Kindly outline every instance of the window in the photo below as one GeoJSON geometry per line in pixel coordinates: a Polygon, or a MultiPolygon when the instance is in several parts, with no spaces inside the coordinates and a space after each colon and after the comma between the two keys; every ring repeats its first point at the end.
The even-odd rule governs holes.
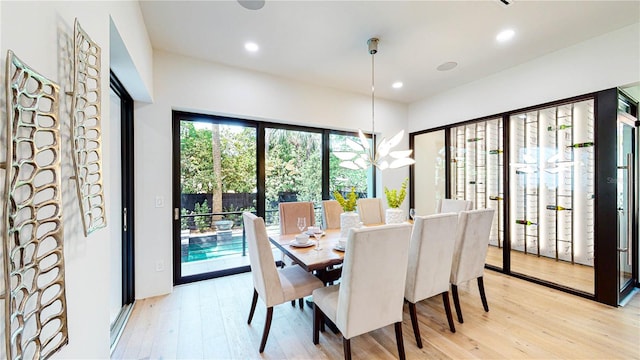
{"type": "Polygon", "coordinates": [[[329,151],[344,148],[348,139],[359,141],[356,134],[323,129],[259,122],[216,116],[179,112],[173,113],[174,149],[174,283],[178,284],[250,270],[243,230],[242,211],[251,211],[264,218],[268,231],[279,232],[278,203],[292,201],[312,201],[316,209],[316,222],[321,222],[321,200],[333,198],[333,190],[345,192],[354,187],[360,197],[375,197],[373,169],[351,170],[340,167],[339,160],[329,151]]]}

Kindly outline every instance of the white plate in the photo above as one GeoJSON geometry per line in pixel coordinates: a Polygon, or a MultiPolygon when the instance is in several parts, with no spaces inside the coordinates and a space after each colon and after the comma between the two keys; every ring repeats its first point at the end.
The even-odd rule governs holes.
{"type": "Polygon", "coordinates": [[[334,250],[338,251],[343,252],[347,249],[343,247],[342,247],[339,245],[335,245],[334,248],[334,250]]]}
{"type": "Polygon", "coordinates": [[[308,241],[307,243],[303,244],[298,243],[296,240],[292,240],[289,244],[290,246],[303,248],[308,247],[315,245],[315,241],[308,241]]]}
{"type": "MultiPolygon", "coordinates": [[[[314,233],[312,232],[307,231],[304,233],[310,236],[313,236],[314,233]]],[[[323,237],[325,234],[324,230],[321,234],[322,234],[323,237]]]]}

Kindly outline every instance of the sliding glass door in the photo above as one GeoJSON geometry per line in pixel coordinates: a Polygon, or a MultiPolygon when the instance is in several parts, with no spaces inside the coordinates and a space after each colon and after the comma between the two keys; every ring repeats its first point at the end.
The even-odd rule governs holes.
{"type": "Polygon", "coordinates": [[[133,129],[133,100],[114,74],[111,72],[110,87],[110,106],[108,126],[110,134],[109,143],[105,144],[109,151],[111,167],[107,173],[110,179],[111,188],[110,205],[108,209],[109,226],[112,230],[110,234],[110,327],[111,345],[113,349],[131,311],[134,300],[134,212],[133,129]]]}
{"type": "Polygon", "coordinates": [[[636,124],[637,119],[630,114],[620,111],[618,115],[617,128],[617,198],[618,231],[617,246],[618,256],[618,287],[619,291],[618,304],[631,292],[637,280],[633,270],[635,245],[637,244],[634,223],[636,208],[636,176],[637,172],[635,168],[637,163],[636,138],[637,129],[636,124]]]}
{"type": "Polygon", "coordinates": [[[446,142],[448,197],[472,200],[476,209],[486,207],[497,209],[486,262],[490,268],[614,306],[624,303],[638,283],[638,210],[638,158],[637,102],[615,88],[591,94],[508,112],[492,119],[479,119],[409,135],[417,162],[412,173],[412,206],[419,210],[424,203],[431,207],[441,193],[437,186],[440,176],[437,165],[441,158],[443,135],[446,142]]]}
{"type": "Polygon", "coordinates": [[[226,273],[234,269],[241,270],[249,265],[243,233],[242,211],[255,211],[256,203],[256,130],[255,126],[225,122],[210,118],[183,117],[178,119],[179,135],[179,208],[174,209],[180,225],[179,264],[179,278],[198,278],[209,273],[226,273]]]}
{"type": "Polygon", "coordinates": [[[351,170],[339,167],[339,160],[330,152],[340,150],[348,140],[360,141],[356,134],[316,128],[294,126],[207,115],[179,112],[173,112],[173,185],[174,189],[173,200],[174,242],[173,247],[174,283],[178,284],[250,270],[241,214],[247,210],[264,218],[269,231],[279,232],[278,203],[294,201],[312,201],[316,209],[316,222],[321,223],[321,201],[333,198],[333,190],[348,191],[354,186],[360,197],[375,197],[373,170],[351,170]]]}

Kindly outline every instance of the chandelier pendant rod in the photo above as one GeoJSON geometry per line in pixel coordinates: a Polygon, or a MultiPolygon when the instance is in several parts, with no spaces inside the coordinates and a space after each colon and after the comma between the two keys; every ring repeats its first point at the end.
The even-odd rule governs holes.
{"type": "Polygon", "coordinates": [[[401,142],[404,134],[404,130],[402,130],[388,141],[383,137],[381,144],[376,144],[375,115],[375,55],[378,49],[379,38],[371,38],[367,41],[369,53],[371,56],[371,113],[372,131],[371,136],[372,144],[370,145],[368,140],[362,129],[358,129],[359,143],[351,142],[346,144],[357,151],[336,151],[335,154],[341,161],[339,166],[353,170],[367,169],[372,166],[376,169],[381,171],[389,168],[394,169],[414,164],[415,160],[409,157],[413,150],[397,151],[390,151],[401,142]],[[388,155],[390,159],[386,159],[388,155]]]}

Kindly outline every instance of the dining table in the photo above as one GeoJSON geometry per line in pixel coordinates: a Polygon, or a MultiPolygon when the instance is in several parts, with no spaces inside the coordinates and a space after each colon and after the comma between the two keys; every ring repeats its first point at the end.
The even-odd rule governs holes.
{"type": "Polygon", "coordinates": [[[310,240],[314,244],[307,246],[301,246],[295,243],[295,236],[301,234],[288,234],[284,235],[276,234],[269,235],[269,241],[275,246],[294,262],[305,270],[313,273],[326,284],[330,283],[338,279],[341,274],[341,269],[335,266],[342,264],[344,257],[344,250],[339,248],[340,229],[328,229],[323,232],[323,236],[318,241],[311,237],[310,240]],[[316,250],[316,241],[320,242],[320,250],[316,250]]]}

